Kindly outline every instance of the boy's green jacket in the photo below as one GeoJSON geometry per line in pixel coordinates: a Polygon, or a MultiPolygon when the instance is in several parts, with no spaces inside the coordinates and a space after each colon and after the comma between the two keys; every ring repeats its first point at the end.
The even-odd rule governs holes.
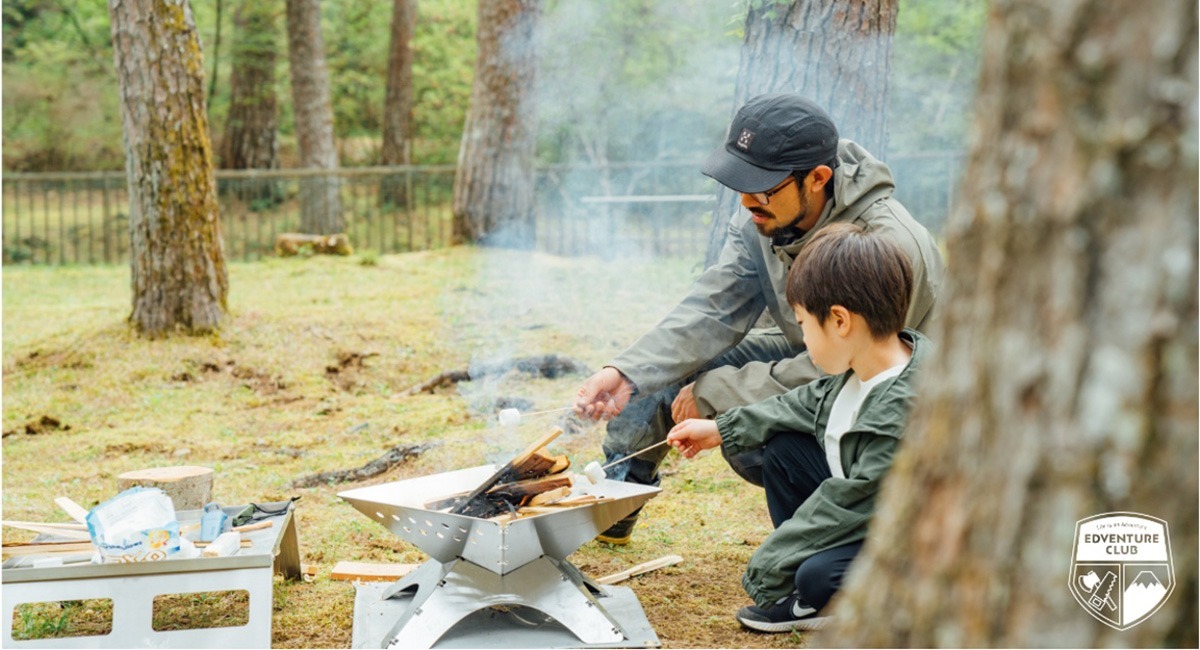
{"type": "MultiPolygon", "coordinates": [[[[710,361],[740,343],[765,311],[796,350],[803,350],[803,335],[785,295],[787,273],[795,257],[821,229],[832,223],[852,223],[889,238],[901,247],[912,265],[914,287],[905,326],[927,332],[945,273],[941,255],[931,234],[894,198],[894,179],[888,166],[851,140],[839,141],[839,164],[833,175],[834,198],[813,228],[797,240],[783,243],[759,234],[747,211],[740,209],[731,220],[726,243],[716,264],[704,271],[685,298],[665,316],[659,324],[610,362],[645,395],[692,375],[710,361]]],[[[806,383],[821,375],[805,354],[772,363],[754,362],[740,368],[724,367],[706,372],[698,378],[693,391],[700,414],[707,418],[736,406],[749,405],[806,383]]]]}
{"type": "MultiPolygon", "coordinates": [[[[841,439],[841,456],[845,478],[827,478],[787,521],[769,535],[752,556],[742,582],[747,592],[759,606],[768,606],[794,591],[794,575],[802,562],[817,552],[864,540],[881,481],[892,464],[893,456],[906,427],[915,397],[918,368],[929,349],[929,340],[914,330],[906,329],[899,335],[914,348],[911,360],[900,375],[877,386],[867,396],[852,427],[841,439]]],[[[781,395],[724,413],[716,418],[724,449],[731,456],[763,446],[776,434],[787,432],[813,434],[824,449],[824,434],[833,402],[853,371],[825,377],[781,395]]]]}

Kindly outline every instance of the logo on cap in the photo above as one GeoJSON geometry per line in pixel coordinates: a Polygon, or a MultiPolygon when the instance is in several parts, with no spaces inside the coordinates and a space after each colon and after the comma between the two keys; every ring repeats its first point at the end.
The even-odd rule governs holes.
{"type": "Polygon", "coordinates": [[[755,136],[755,133],[747,129],[743,129],[738,138],[736,144],[742,150],[748,151],[755,136]]]}

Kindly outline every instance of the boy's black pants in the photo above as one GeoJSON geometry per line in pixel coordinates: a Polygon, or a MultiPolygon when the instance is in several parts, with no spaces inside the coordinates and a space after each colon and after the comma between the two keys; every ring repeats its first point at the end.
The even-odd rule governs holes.
{"type": "MultiPolygon", "coordinates": [[[[811,496],[821,482],[832,477],[825,454],[813,435],[802,433],[787,433],[774,436],[763,449],[762,473],[768,508],[773,524],[776,528],[792,517],[801,504],[811,496]]],[[[862,546],[862,541],[818,552],[803,562],[797,570],[795,584],[801,599],[805,604],[818,610],[824,607],[841,586],[845,573],[862,546]]]]}

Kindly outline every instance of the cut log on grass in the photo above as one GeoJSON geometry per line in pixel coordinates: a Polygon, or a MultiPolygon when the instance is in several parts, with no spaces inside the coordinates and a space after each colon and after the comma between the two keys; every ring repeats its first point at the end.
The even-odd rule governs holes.
{"type": "Polygon", "coordinates": [[[635,566],[623,571],[599,578],[596,582],[603,585],[609,585],[617,583],[638,575],[683,562],[683,558],[678,555],[668,555],[635,566]]]}
{"type": "Polygon", "coordinates": [[[360,467],[343,470],[336,470],[307,475],[293,481],[292,488],[302,488],[363,480],[379,475],[407,460],[418,456],[432,446],[430,445],[398,445],[381,456],[360,467]]]}
{"type": "Polygon", "coordinates": [[[123,491],[132,487],[150,487],[162,489],[171,499],[176,511],[202,509],[205,504],[212,501],[212,494],[214,473],[210,468],[195,466],[175,466],[169,467],[150,468],[126,472],[118,476],[118,490],[123,491]]]}
{"type": "Polygon", "coordinates": [[[431,393],[434,389],[461,381],[476,380],[486,377],[502,375],[514,370],[533,375],[553,379],[570,374],[579,375],[591,375],[591,370],[580,361],[567,357],[561,357],[555,354],[548,354],[524,357],[485,361],[471,364],[466,370],[452,370],[443,372],[430,379],[409,389],[407,394],[431,393]]]}
{"type": "Polygon", "coordinates": [[[402,578],[420,565],[416,564],[385,564],[342,561],[338,561],[335,565],[330,576],[332,580],[347,581],[394,581],[402,578]]]}
{"type": "Polygon", "coordinates": [[[353,253],[348,236],[344,234],[318,235],[295,233],[282,233],[277,236],[275,246],[276,254],[280,257],[289,257],[304,254],[322,254],[346,256],[353,253]]]}

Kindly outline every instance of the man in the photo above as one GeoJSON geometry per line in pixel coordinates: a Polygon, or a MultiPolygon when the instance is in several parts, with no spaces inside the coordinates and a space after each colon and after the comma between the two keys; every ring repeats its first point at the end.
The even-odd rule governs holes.
{"type": "MultiPolygon", "coordinates": [[[[924,331],[929,323],[945,269],[932,236],[892,196],[895,187],[889,168],[853,141],[841,140],[830,117],[813,102],[793,94],[768,94],[752,99],[736,113],[725,143],[703,164],[702,172],[738,193],[747,212],[734,216],[718,262],[704,272],[684,299],[654,328],[585,382],[577,394],[576,412],[594,418],[611,417],[603,447],[609,462],[661,441],[676,422],[691,418],[712,418],[728,410],[778,395],[816,379],[820,373],[805,354],[803,334],[785,297],[786,276],[794,258],[823,226],[847,221],[889,238],[902,248],[912,266],[914,284],[905,326],[924,331]],[[751,330],[765,309],[776,327],[751,330]]],[[[658,468],[667,451],[661,447],[612,468],[610,478],[657,486],[658,468]]],[[[738,474],[761,486],[761,451],[726,458],[738,474]]],[[[636,511],[597,538],[608,543],[627,544],[637,519],[636,511]]]]}

